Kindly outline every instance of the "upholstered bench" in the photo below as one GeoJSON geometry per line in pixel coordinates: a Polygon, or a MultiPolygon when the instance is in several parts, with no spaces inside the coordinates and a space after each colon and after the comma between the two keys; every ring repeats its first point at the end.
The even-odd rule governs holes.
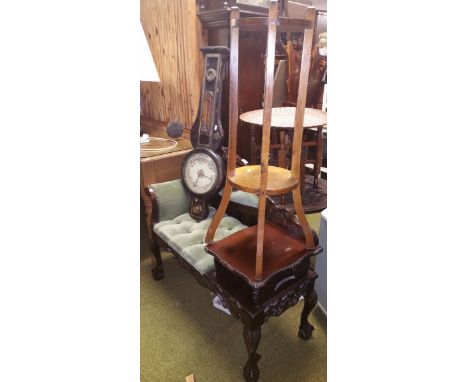
{"type": "MultiPolygon", "coordinates": [[[[215,211],[214,207],[210,207],[209,216],[201,222],[197,222],[190,217],[189,213],[185,213],[178,216],[171,220],[166,220],[155,224],[154,229],[155,234],[162,239],[202,275],[214,269],[214,264],[213,257],[205,251],[205,245],[204,241],[207,230],[210,224],[215,211]]],[[[229,216],[225,216],[222,220],[215,236],[215,240],[219,240],[231,234],[247,227],[238,220],[229,216]]]]}
{"type": "MultiPolygon", "coordinates": [[[[216,209],[210,206],[208,217],[197,223],[188,213],[190,202],[189,194],[182,185],[182,181],[178,179],[172,181],[150,185],[147,189],[156,206],[153,210],[153,229],[156,241],[169,249],[172,253],[192,267],[202,276],[215,270],[213,256],[205,252],[204,238],[216,209]]],[[[219,240],[248,227],[237,219],[230,216],[224,216],[216,233],[215,240],[219,240]]],[[[240,191],[232,193],[231,201],[237,205],[251,210],[254,215],[259,199],[254,195],[240,191]]],[[[158,243],[153,243],[153,251],[155,255],[157,264],[153,272],[153,277],[157,280],[161,279],[164,275],[162,263],[159,252],[159,248],[154,248],[158,243]]]]}

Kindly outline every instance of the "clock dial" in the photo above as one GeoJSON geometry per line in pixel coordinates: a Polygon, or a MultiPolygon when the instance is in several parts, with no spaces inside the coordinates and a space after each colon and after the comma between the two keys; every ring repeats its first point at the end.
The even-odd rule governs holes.
{"type": "Polygon", "coordinates": [[[187,158],[185,163],[183,175],[185,184],[193,193],[201,195],[209,193],[215,187],[218,174],[218,170],[215,161],[208,155],[204,153],[196,153],[187,158]]]}

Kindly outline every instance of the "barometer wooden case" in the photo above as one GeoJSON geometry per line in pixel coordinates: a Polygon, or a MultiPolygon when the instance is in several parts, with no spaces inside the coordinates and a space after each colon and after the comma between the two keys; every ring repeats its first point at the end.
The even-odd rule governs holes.
{"type": "Polygon", "coordinates": [[[221,152],[224,135],[221,120],[221,106],[222,84],[225,73],[225,66],[229,57],[229,49],[225,47],[215,47],[202,47],[201,50],[204,56],[204,67],[202,89],[197,117],[191,131],[190,138],[194,150],[186,156],[182,164],[182,177],[183,183],[191,196],[191,204],[189,212],[192,218],[198,221],[205,219],[208,214],[208,200],[224,185],[225,167],[225,160],[221,152]]]}

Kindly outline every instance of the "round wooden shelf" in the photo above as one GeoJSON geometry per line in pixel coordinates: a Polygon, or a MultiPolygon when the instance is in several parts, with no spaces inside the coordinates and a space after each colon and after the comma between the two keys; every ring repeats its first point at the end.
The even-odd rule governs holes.
{"type": "MultiPolygon", "coordinates": [[[[299,178],[293,177],[290,170],[274,166],[268,166],[268,176],[266,193],[269,195],[276,195],[283,194],[292,190],[299,186],[299,178]]],[[[260,174],[261,172],[260,165],[251,165],[236,168],[235,171],[234,176],[228,176],[228,179],[231,184],[238,189],[244,191],[258,194],[260,187],[260,174]]]]}
{"type": "MultiPolygon", "coordinates": [[[[276,107],[272,109],[271,122],[271,126],[277,128],[285,128],[290,129],[294,128],[295,120],[296,107],[276,107]]],[[[326,125],[327,123],[327,113],[321,110],[310,108],[305,108],[303,126],[305,128],[311,128],[326,125]]],[[[262,126],[263,124],[263,109],[258,109],[241,114],[239,118],[244,122],[251,124],[262,126]]]]}

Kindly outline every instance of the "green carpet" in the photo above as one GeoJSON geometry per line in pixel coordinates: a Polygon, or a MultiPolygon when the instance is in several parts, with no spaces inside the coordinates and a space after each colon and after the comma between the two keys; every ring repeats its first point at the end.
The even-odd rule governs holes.
{"type": "MultiPolygon", "coordinates": [[[[214,308],[209,290],[202,288],[195,280],[188,271],[184,270],[169,253],[162,253],[166,275],[163,280],[156,282],[151,277],[152,260],[149,256],[149,248],[142,243],[141,250],[141,295],[140,326],[141,345],[140,358],[141,382],[184,382],[187,375],[193,373],[197,382],[228,382],[243,381],[242,370],[247,359],[247,355],[242,334],[243,328],[241,322],[214,308]]],[[[260,381],[310,381],[319,382],[326,381],[326,321],[316,307],[308,319],[316,328],[310,341],[302,341],[297,334],[303,302],[302,301],[279,317],[272,317],[262,328],[262,337],[257,352],[263,356],[259,362],[260,374],[260,381]]],[[[308,215],[309,224],[317,230],[320,218],[320,214],[308,215]]]]}

